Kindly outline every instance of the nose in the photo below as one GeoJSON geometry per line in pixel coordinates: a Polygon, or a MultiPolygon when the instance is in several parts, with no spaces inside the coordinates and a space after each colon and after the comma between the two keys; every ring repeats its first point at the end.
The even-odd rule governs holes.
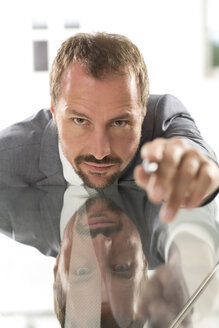
{"type": "Polygon", "coordinates": [[[108,263],[110,254],[112,247],[112,238],[108,237],[106,237],[102,234],[98,234],[93,240],[95,251],[99,265],[100,270],[101,274],[101,299],[102,303],[107,303],[109,300],[108,290],[110,282],[108,278],[107,277],[108,267],[108,263]]]}
{"type": "Polygon", "coordinates": [[[98,262],[99,262],[100,269],[106,268],[107,260],[110,254],[112,246],[112,239],[111,237],[107,237],[102,234],[98,234],[93,240],[93,243],[94,247],[98,262]]]}
{"type": "Polygon", "coordinates": [[[105,303],[109,301],[108,296],[108,291],[105,279],[102,277],[101,282],[101,299],[102,303],[105,303]]]}
{"type": "Polygon", "coordinates": [[[95,128],[95,130],[93,132],[91,137],[89,151],[90,155],[93,155],[96,159],[100,160],[109,155],[110,155],[111,151],[110,139],[108,135],[106,129],[105,131],[104,127],[99,127],[101,128],[95,128]]]}

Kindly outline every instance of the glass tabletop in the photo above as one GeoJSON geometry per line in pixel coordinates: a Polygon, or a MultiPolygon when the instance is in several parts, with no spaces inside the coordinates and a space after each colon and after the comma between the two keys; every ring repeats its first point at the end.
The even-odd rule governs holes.
{"type": "MultiPolygon", "coordinates": [[[[218,327],[219,318],[218,297],[219,284],[216,264],[218,256],[218,229],[216,201],[192,210],[180,209],[174,221],[170,224],[163,224],[159,218],[160,205],[152,204],[147,198],[146,193],[131,182],[128,186],[115,185],[101,190],[97,190],[81,186],[61,187],[39,187],[6,188],[1,190],[0,203],[0,231],[7,244],[11,237],[13,245],[2,250],[1,260],[2,264],[1,281],[7,291],[5,298],[5,303],[11,304],[11,312],[1,299],[0,320],[5,320],[5,328],[8,321],[23,315],[27,320],[20,323],[20,327],[37,327],[37,318],[47,318],[47,326],[71,328],[76,327],[164,327],[218,327]],[[19,269],[23,272],[18,275],[22,286],[22,279],[27,281],[32,274],[32,280],[29,284],[28,302],[32,304],[32,308],[26,309],[21,306],[22,290],[17,289],[13,280],[19,269]],[[37,256],[37,265],[32,263],[29,256],[22,258],[22,248],[29,251],[31,256],[37,256]],[[35,302],[39,290],[41,307],[35,302]],[[5,264],[10,260],[10,250],[12,246],[11,254],[12,262],[11,266],[5,264]],[[178,316],[188,305],[184,317],[178,316]],[[21,251],[20,256],[16,254],[15,249],[21,251]],[[11,299],[17,299],[15,306],[11,299]],[[45,296],[50,292],[50,298],[45,296]],[[34,272],[30,273],[33,266],[34,272]]],[[[43,327],[43,319],[38,326],[43,327]]]]}

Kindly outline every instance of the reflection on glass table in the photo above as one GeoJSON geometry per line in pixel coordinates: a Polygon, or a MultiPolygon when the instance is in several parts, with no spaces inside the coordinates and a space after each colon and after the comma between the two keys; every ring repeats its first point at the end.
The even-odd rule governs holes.
{"type": "Polygon", "coordinates": [[[106,198],[98,196],[88,200],[84,206],[76,213],[67,225],[64,236],[60,255],[57,259],[57,264],[55,270],[55,280],[56,308],[59,317],[63,327],[97,327],[102,325],[109,327],[129,327],[132,322],[137,328],[136,322],[138,319],[136,316],[138,306],[138,302],[147,283],[147,263],[142,248],[140,236],[131,220],[126,216],[116,204],[106,198]]]}
{"type": "MultiPolygon", "coordinates": [[[[153,327],[168,328],[182,309],[186,302],[214,265],[217,258],[218,226],[216,220],[215,201],[208,205],[191,211],[181,210],[174,222],[168,225],[162,224],[159,219],[160,206],[151,204],[147,199],[145,192],[134,186],[129,188],[114,186],[101,191],[79,188],[43,188],[39,189],[27,188],[1,190],[0,227],[2,232],[25,244],[32,245],[44,254],[56,257],[56,264],[54,270],[54,298],[56,314],[62,327],[153,327]]],[[[212,328],[218,326],[219,316],[217,307],[219,282],[216,277],[192,309],[180,327],[205,327],[210,323],[212,328]]]]}

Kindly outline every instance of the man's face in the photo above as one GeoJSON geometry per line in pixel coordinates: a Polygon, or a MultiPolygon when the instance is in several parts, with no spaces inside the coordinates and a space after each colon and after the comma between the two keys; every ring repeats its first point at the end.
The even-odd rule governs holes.
{"type": "Polygon", "coordinates": [[[140,237],[134,225],[128,217],[123,213],[114,208],[109,208],[110,205],[100,199],[94,202],[89,208],[87,213],[78,214],[75,220],[73,236],[69,235],[63,239],[62,248],[59,264],[59,272],[61,279],[62,287],[66,294],[66,319],[69,318],[70,322],[77,322],[77,327],[85,327],[88,320],[89,322],[102,319],[109,320],[110,314],[111,313],[120,327],[127,327],[133,319],[136,308],[136,304],[139,297],[138,292],[141,281],[145,281],[147,271],[144,270],[145,262],[140,237]]]}
{"type": "Polygon", "coordinates": [[[110,76],[103,80],[97,80],[86,73],[81,64],[77,63],[69,66],[63,74],[61,84],[60,95],[55,108],[51,104],[51,109],[54,120],[57,126],[59,137],[62,147],[65,156],[79,175],[88,186],[96,188],[102,188],[112,184],[132,159],[136,152],[140,141],[142,120],[143,120],[142,109],[139,103],[139,99],[138,90],[134,74],[115,75],[110,76]]]}

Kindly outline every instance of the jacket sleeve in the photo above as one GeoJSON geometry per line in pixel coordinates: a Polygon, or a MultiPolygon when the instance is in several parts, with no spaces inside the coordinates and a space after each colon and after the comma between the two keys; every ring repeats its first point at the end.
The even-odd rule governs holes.
{"type": "Polygon", "coordinates": [[[149,141],[151,141],[156,138],[164,138],[181,137],[185,139],[195,148],[199,150],[217,162],[216,156],[214,152],[211,148],[205,141],[202,137],[200,132],[197,127],[195,122],[188,111],[185,107],[176,97],[169,95],[163,95],[159,96],[153,95],[149,98],[147,109],[147,113],[142,127],[142,143],[149,141]]]}
{"type": "MultiPolygon", "coordinates": [[[[200,151],[207,156],[213,160],[217,163],[217,159],[215,154],[211,147],[207,143],[202,137],[200,132],[197,127],[195,122],[188,111],[185,107],[176,97],[169,95],[153,95],[149,97],[146,116],[142,128],[142,133],[141,146],[146,142],[151,141],[157,138],[165,138],[180,137],[186,139],[190,145],[200,151]]],[[[219,191],[219,189],[204,203],[208,203],[215,198],[219,191]]]]}

